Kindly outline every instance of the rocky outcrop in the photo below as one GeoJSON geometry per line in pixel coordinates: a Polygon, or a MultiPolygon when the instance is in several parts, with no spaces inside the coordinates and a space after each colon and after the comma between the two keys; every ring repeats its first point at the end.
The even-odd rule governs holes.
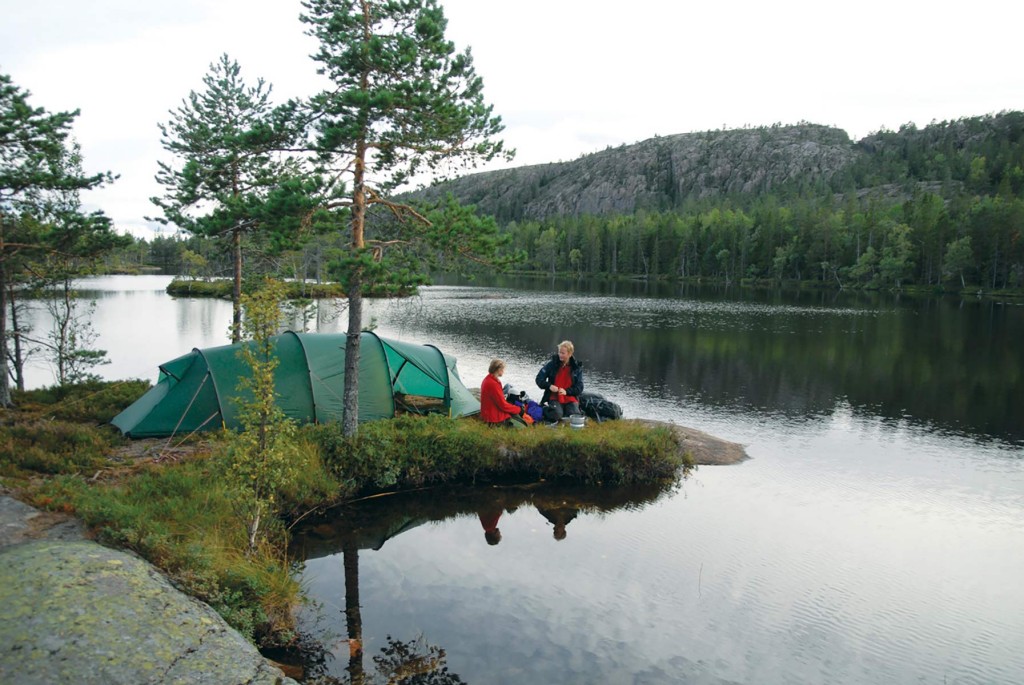
{"type": "Polygon", "coordinates": [[[5,546],[0,552],[0,682],[25,685],[90,684],[102,685],[163,683],[198,684],[265,684],[292,683],[207,605],[179,592],[154,567],[137,557],[75,537],[74,524],[62,520],[46,527],[46,515],[8,497],[0,497],[0,528],[5,546]]]}
{"type": "Polygon", "coordinates": [[[41,539],[56,540],[84,540],[86,531],[80,521],[69,516],[38,510],[11,497],[0,495],[0,548],[22,542],[41,539]]]}
{"type": "Polygon", "coordinates": [[[494,215],[500,221],[542,220],[552,216],[630,214],[639,209],[672,209],[685,200],[740,194],[755,194],[789,186],[826,184],[864,154],[841,129],[806,124],[800,125],[681,134],[655,138],[594,153],[569,162],[529,166],[466,176],[417,193],[433,200],[450,191],[464,204],[475,204],[482,213],[494,215]]]}
{"type": "Polygon", "coordinates": [[[683,454],[688,454],[694,465],[730,465],[745,461],[750,458],[742,444],[736,443],[719,438],[699,430],[668,422],[645,419],[626,419],[654,427],[666,427],[676,435],[679,443],[679,451],[683,454]]]}

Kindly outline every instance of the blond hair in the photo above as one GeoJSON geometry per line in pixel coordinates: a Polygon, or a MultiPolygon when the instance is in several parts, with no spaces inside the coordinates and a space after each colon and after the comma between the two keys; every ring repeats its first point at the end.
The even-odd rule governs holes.
{"type": "Polygon", "coordinates": [[[574,346],[572,342],[568,340],[565,340],[558,344],[558,349],[564,348],[566,349],[570,357],[574,355],[574,346]]]}
{"type": "Polygon", "coordinates": [[[505,362],[500,359],[493,359],[490,363],[488,373],[493,375],[505,367],[505,362]]]}

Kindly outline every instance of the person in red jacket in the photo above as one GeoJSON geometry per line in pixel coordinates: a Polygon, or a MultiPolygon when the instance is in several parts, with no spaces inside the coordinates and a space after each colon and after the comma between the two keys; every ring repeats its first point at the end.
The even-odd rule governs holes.
{"type": "Polygon", "coordinates": [[[503,512],[501,508],[491,508],[484,511],[477,512],[484,531],[485,539],[489,545],[496,545],[500,543],[501,539],[501,532],[497,525],[499,519],[503,512]]]}
{"type": "Polygon", "coordinates": [[[481,405],[480,416],[483,421],[490,424],[499,424],[514,425],[513,417],[520,417],[525,408],[506,401],[500,379],[505,369],[505,363],[500,359],[495,359],[490,362],[488,373],[481,383],[480,401],[481,405]]]}

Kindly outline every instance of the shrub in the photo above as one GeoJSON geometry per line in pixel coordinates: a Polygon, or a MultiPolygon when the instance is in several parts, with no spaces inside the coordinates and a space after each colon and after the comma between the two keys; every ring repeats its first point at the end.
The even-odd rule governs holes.
{"type": "Polygon", "coordinates": [[[31,415],[86,423],[105,424],[148,390],[151,384],[140,379],[114,382],[93,381],[13,393],[13,400],[21,415],[31,415]]]}
{"type": "Polygon", "coordinates": [[[108,457],[113,447],[122,440],[113,431],[92,426],[56,420],[45,421],[35,420],[30,422],[0,427],[0,476],[22,478],[35,474],[50,475],[84,473],[90,475],[112,463],[108,457]]]}

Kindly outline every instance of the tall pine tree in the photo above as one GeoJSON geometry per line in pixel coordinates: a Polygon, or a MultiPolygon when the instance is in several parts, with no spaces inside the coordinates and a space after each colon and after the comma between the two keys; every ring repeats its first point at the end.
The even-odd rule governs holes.
{"type": "Polygon", "coordinates": [[[482,79],[476,75],[469,50],[458,52],[445,35],[447,20],[436,0],[306,0],[302,21],[309,25],[308,33],[320,41],[320,49],[313,57],[333,86],[312,99],[317,149],[325,168],[324,178],[346,178],[352,183],[344,198],[328,206],[348,213],[352,250],[341,269],[349,300],[345,372],[343,433],[354,435],[358,420],[358,366],[363,294],[371,279],[386,278],[399,272],[382,267],[385,248],[423,242],[459,255],[475,249],[492,250],[494,243],[487,238],[497,234],[493,222],[479,222],[450,204],[441,221],[393,199],[393,192],[418,174],[444,171],[459,163],[469,165],[504,154],[502,142],[493,139],[504,127],[483,99],[482,79]],[[367,217],[378,208],[391,216],[398,228],[386,239],[367,239],[367,217]]]}

